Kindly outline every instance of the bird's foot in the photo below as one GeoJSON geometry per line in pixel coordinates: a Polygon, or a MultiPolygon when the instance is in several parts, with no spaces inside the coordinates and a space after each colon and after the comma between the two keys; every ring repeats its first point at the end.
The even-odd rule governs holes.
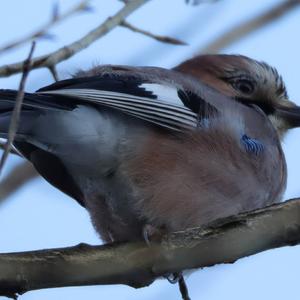
{"type": "Polygon", "coordinates": [[[169,283],[174,284],[178,283],[179,281],[180,276],[182,276],[181,272],[179,273],[172,273],[167,275],[163,275],[165,276],[163,277],[167,279],[169,283]]]}
{"type": "Polygon", "coordinates": [[[191,298],[189,296],[188,290],[184,277],[182,273],[181,272],[178,280],[179,289],[182,296],[182,299],[185,300],[191,300],[191,298]]]}
{"type": "Polygon", "coordinates": [[[151,244],[151,243],[160,242],[162,238],[163,234],[163,230],[159,229],[156,227],[150,224],[146,224],[143,228],[143,237],[146,243],[150,248],[151,244]]]}
{"type": "Polygon", "coordinates": [[[178,272],[174,273],[164,276],[171,284],[174,284],[178,283],[179,289],[183,300],[191,300],[191,298],[189,296],[188,289],[185,281],[182,272],[178,272]]]}
{"type": "MultiPolygon", "coordinates": [[[[164,233],[164,230],[156,227],[150,224],[146,224],[143,228],[143,237],[147,245],[150,247],[153,242],[160,242],[164,233]]],[[[188,289],[183,276],[182,272],[176,272],[163,276],[163,277],[167,279],[171,284],[175,284],[178,283],[179,289],[183,300],[191,300],[188,293],[188,289]]]]}

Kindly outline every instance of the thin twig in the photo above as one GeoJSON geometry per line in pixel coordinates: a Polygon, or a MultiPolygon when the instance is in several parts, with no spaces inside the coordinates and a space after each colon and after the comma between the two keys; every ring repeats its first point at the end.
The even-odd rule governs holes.
{"type": "Polygon", "coordinates": [[[185,300],[191,300],[189,296],[188,289],[184,278],[182,274],[179,278],[178,284],[179,286],[180,292],[182,296],[182,299],[185,300]]]}
{"type": "Polygon", "coordinates": [[[8,136],[5,148],[0,161],[0,176],[7,158],[12,147],[12,145],[17,129],[22,105],[24,96],[24,91],[26,80],[31,69],[32,63],[32,58],[36,43],[33,40],[31,47],[28,57],[24,62],[23,65],[23,70],[21,79],[18,91],[15,102],[14,108],[12,112],[10,123],[8,131],[8,136]]]}
{"type": "MultiPolygon", "coordinates": [[[[4,140],[0,140],[0,149],[4,150],[6,146],[6,141],[4,140]]],[[[13,154],[20,156],[21,156],[19,152],[13,147],[10,149],[10,153],[13,154]]]]}
{"type": "Polygon", "coordinates": [[[44,25],[36,31],[27,36],[21,38],[4,46],[0,47],[0,54],[13,48],[15,48],[27,42],[43,37],[47,38],[49,36],[48,32],[50,28],[62,22],[63,21],[79,12],[87,11],[90,7],[89,4],[90,0],[85,0],[77,4],[69,10],[64,13],[60,15],[57,13],[57,9],[54,9],[53,12],[51,19],[44,25]]]}
{"type": "Polygon", "coordinates": [[[185,0],[185,3],[188,4],[194,5],[194,6],[205,3],[214,3],[219,1],[221,0],[185,0]]]}
{"type": "Polygon", "coordinates": [[[49,67],[48,68],[50,72],[53,77],[53,78],[56,82],[59,81],[59,78],[55,65],[49,67]]]}
{"type": "Polygon", "coordinates": [[[8,175],[1,180],[0,185],[0,205],[10,196],[14,193],[20,188],[28,182],[38,176],[37,172],[32,165],[32,164],[27,161],[25,161],[20,163],[11,170],[8,175]]]}
{"type": "MultiPolygon", "coordinates": [[[[86,48],[101,37],[106,34],[117,26],[127,17],[137,9],[150,0],[131,0],[117,13],[113,17],[109,17],[106,21],[101,24],[80,39],[49,54],[38,57],[32,60],[32,69],[47,67],[48,68],[53,66],[71,57],[80,51],[86,48]]],[[[23,64],[23,62],[19,62],[14,64],[6,65],[0,67],[0,77],[7,77],[14,74],[21,72],[23,64]]]]}
{"type": "Polygon", "coordinates": [[[120,243],[101,246],[78,245],[74,247],[17,253],[0,254],[0,295],[10,295],[43,288],[70,286],[79,286],[97,284],[124,284],[135,287],[140,287],[148,285],[156,278],[168,274],[181,271],[185,269],[200,268],[222,263],[232,263],[238,259],[270,249],[291,245],[300,244],[300,198],[251,212],[245,213],[216,221],[204,227],[195,228],[170,234],[164,237],[162,243],[152,243],[150,248],[145,242],[120,243]]]}
{"type": "Polygon", "coordinates": [[[187,43],[182,41],[181,40],[166,36],[157,35],[152,33],[148,31],[143,30],[135,26],[134,26],[126,21],[124,21],[120,23],[120,26],[127,28],[134,32],[139,33],[154,39],[160,42],[166,43],[174,45],[187,45],[187,43]]]}
{"type": "Polygon", "coordinates": [[[265,12],[264,13],[242,23],[237,26],[236,25],[225,33],[221,34],[221,36],[212,42],[200,49],[200,53],[217,53],[221,50],[239,40],[245,37],[249,34],[275,21],[284,16],[293,9],[300,4],[300,0],[289,0],[280,3],[271,9],[265,12]]]}

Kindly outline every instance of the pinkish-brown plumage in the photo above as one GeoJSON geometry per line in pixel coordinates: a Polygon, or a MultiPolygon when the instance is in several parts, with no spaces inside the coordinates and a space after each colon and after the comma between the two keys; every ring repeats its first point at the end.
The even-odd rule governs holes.
{"type": "MultiPolygon", "coordinates": [[[[149,67],[103,66],[80,72],[72,79],[56,83],[33,94],[25,94],[20,126],[14,145],[35,165],[39,173],[55,186],[75,199],[88,209],[93,223],[97,231],[106,242],[143,239],[144,227],[150,226],[155,229],[169,232],[202,225],[219,218],[262,207],[279,201],[285,189],[287,175],[285,159],[279,141],[287,130],[300,125],[300,109],[287,99],[287,94],[282,79],[274,68],[243,56],[219,55],[197,57],[180,65],[173,70],[149,67]]],[[[9,114],[13,107],[15,96],[15,91],[0,90],[0,137],[6,137],[9,122],[9,114]]]]}

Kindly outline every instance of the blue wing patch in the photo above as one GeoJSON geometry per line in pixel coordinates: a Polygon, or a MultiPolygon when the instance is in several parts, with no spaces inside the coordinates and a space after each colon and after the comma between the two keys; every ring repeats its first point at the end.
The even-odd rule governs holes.
{"type": "Polygon", "coordinates": [[[245,134],[244,134],[241,139],[241,142],[243,146],[247,152],[252,153],[256,155],[258,155],[264,150],[264,146],[261,142],[256,139],[253,139],[249,137],[245,134]]]}

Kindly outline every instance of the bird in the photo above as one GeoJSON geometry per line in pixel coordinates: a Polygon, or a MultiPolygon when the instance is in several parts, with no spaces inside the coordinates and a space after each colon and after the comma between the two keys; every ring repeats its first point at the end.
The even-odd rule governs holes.
{"type": "MultiPolygon", "coordinates": [[[[137,67],[122,65],[99,65],[85,71],[79,71],[71,78],[56,82],[33,93],[25,93],[18,128],[13,145],[36,169],[48,182],[71,197],[88,210],[95,229],[105,243],[143,240],[158,235],[204,225],[214,220],[263,207],[280,201],[286,186],[287,168],[281,142],[288,130],[300,126],[300,107],[289,100],[284,82],[276,69],[265,63],[240,55],[199,55],[171,69],[155,67],[137,67]]],[[[7,138],[10,120],[18,91],[2,89],[0,93],[0,138],[7,138]]]]}

